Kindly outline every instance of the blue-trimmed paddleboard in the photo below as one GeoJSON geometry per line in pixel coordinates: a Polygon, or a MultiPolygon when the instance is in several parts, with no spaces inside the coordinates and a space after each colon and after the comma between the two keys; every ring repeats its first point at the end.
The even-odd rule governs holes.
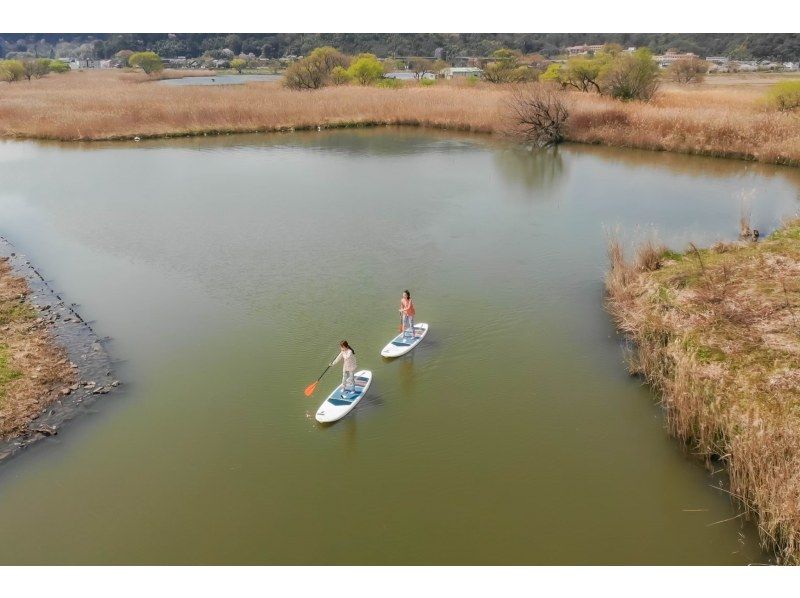
{"type": "Polygon", "coordinates": [[[316,412],[316,421],[323,423],[328,423],[336,421],[342,418],[349,413],[367,392],[372,380],[372,372],[369,370],[360,370],[354,373],[356,385],[355,391],[348,391],[343,394],[341,384],[329,395],[316,412]]]}
{"type": "Polygon", "coordinates": [[[382,349],[381,354],[383,357],[390,358],[398,357],[407,353],[414,349],[422,340],[428,332],[429,326],[427,323],[414,324],[414,332],[413,339],[409,332],[399,334],[382,349]]]}

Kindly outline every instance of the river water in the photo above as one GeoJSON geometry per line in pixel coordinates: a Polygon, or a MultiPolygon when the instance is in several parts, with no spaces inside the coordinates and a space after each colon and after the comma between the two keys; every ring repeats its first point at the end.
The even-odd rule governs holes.
{"type": "Polygon", "coordinates": [[[233,136],[158,142],[77,145],[0,142],[0,232],[13,240],[110,343],[124,390],[99,402],[60,433],[0,467],[0,563],[729,564],[765,562],[753,526],[741,520],[723,489],[724,473],[711,474],[667,433],[653,393],[625,372],[622,344],[602,306],[606,235],[618,229],[629,244],[653,235],[674,248],[735,237],[743,204],[752,213],[753,224],[767,232],[800,206],[798,170],[688,156],[566,145],[556,151],[534,152],[483,138],[405,130],[382,129],[265,136],[233,136]],[[340,373],[329,373],[311,400],[301,390],[321,372],[346,337],[375,377],[369,394],[348,418],[324,428],[312,416],[340,373]],[[413,291],[419,320],[431,323],[431,333],[412,355],[388,363],[378,353],[397,328],[397,304],[404,287],[413,291]]]}

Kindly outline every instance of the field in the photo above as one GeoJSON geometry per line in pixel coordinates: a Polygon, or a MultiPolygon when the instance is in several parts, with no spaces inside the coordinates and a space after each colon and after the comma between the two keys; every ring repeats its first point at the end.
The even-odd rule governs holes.
{"type": "MultiPolygon", "coordinates": [[[[501,134],[513,129],[507,102],[512,88],[481,83],[474,84],[442,82],[428,88],[411,83],[398,89],[346,86],[301,92],[288,90],[275,83],[253,83],[237,86],[174,87],[157,85],[139,73],[115,71],[89,71],[47,76],[37,81],[0,84],[0,136],[75,141],[122,139],[243,132],[257,132],[362,125],[407,125],[501,134]]],[[[620,102],[592,94],[574,93],[563,94],[570,111],[567,137],[571,141],[749,159],[775,163],[800,164],[800,117],[768,108],[763,99],[767,78],[759,75],[719,75],[698,86],[665,85],[652,103],[620,102]]]]}
{"type": "Polygon", "coordinates": [[[800,220],[788,223],[761,243],[749,241],[699,250],[691,246],[685,255],[668,252],[650,244],[641,247],[635,261],[624,261],[619,245],[612,243],[610,254],[612,268],[607,279],[608,307],[619,327],[635,344],[630,361],[631,373],[640,374],[660,392],[671,432],[685,440],[693,453],[728,466],[731,494],[744,508],[743,514],[754,514],[764,544],[775,549],[780,562],[800,562],[800,295],[800,220]]]}

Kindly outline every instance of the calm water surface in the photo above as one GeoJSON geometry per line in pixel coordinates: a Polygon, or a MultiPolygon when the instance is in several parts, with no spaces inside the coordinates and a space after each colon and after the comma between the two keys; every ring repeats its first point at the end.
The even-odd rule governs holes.
{"type": "Polygon", "coordinates": [[[272,74],[233,74],[229,75],[199,76],[193,76],[171,79],[158,80],[157,84],[171,86],[191,86],[222,85],[238,85],[253,82],[276,81],[281,79],[282,75],[272,74]]]}
{"type": "Polygon", "coordinates": [[[606,231],[620,228],[629,242],[654,234],[674,248],[735,237],[744,200],[756,226],[767,231],[798,209],[799,171],[693,157],[575,146],[537,154],[480,138],[388,129],[104,145],[0,144],[0,232],[15,242],[111,343],[126,390],[100,403],[57,436],[0,467],[0,563],[574,563],[737,564],[766,561],[752,527],[735,518],[721,474],[711,475],[667,435],[654,396],[624,368],[622,344],[602,307],[606,231]],[[347,338],[376,377],[369,395],[348,418],[328,428],[317,425],[312,415],[340,374],[329,374],[312,400],[301,393],[333,356],[340,338],[347,338]],[[378,352],[395,331],[401,289],[412,289],[420,320],[431,323],[431,334],[411,356],[392,362],[382,362],[378,352]]]}

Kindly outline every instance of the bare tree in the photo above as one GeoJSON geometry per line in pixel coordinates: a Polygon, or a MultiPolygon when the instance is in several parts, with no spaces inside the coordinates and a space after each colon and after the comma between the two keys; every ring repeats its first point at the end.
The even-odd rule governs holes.
{"type": "Polygon", "coordinates": [[[689,84],[701,83],[704,79],[709,69],[709,63],[697,57],[690,57],[675,61],[667,68],[667,74],[670,79],[678,83],[689,84]]]}
{"type": "Polygon", "coordinates": [[[563,99],[564,93],[542,83],[518,87],[513,93],[508,103],[510,108],[513,134],[523,138],[526,142],[541,146],[548,146],[556,144],[564,140],[569,113],[563,99]]]}
{"type": "Polygon", "coordinates": [[[428,59],[420,57],[415,57],[410,60],[409,63],[410,68],[414,74],[414,76],[417,80],[424,78],[426,74],[433,73],[434,63],[428,59]]]}

